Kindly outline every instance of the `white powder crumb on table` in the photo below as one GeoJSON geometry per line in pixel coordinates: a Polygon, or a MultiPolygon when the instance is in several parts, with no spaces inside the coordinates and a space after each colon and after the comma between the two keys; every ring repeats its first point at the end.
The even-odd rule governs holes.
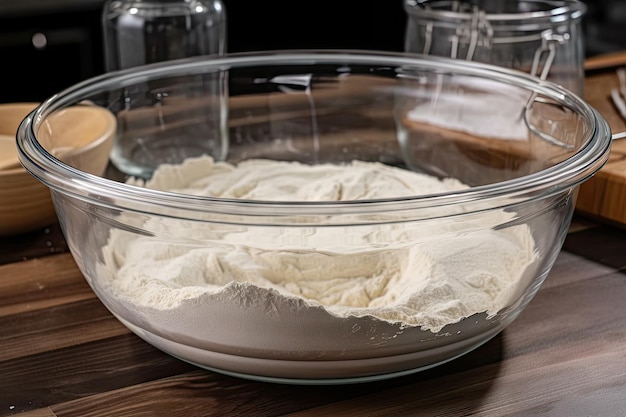
{"type": "MultiPolygon", "coordinates": [[[[142,236],[114,229],[103,251],[107,273],[102,274],[104,283],[114,295],[134,305],[160,310],[187,309],[215,299],[228,300],[243,306],[262,297],[271,298],[266,314],[291,308],[322,307],[334,318],[368,317],[437,332],[446,326],[478,313],[494,314],[514,300],[537,257],[531,232],[525,224],[496,231],[477,222],[471,233],[455,233],[480,220],[465,219],[457,225],[450,220],[358,226],[282,227],[205,225],[164,217],[147,219],[155,236],[142,236]],[[197,245],[168,242],[162,235],[214,236],[211,244],[197,245]],[[438,239],[444,233],[451,238],[438,239]]],[[[157,170],[150,181],[134,180],[129,183],[153,189],[203,196],[273,201],[340,201],[412,196],[465,189],[465,185],[454,179],[445,180],[381,164],[357,161],[346,165],[315,165],[265,160],[248,160],[236,166],[204,157],[189,160],[179,166],[167,165],[157,170]]],[[[515,214],[497,211],[503,222],[515,214]]]]}

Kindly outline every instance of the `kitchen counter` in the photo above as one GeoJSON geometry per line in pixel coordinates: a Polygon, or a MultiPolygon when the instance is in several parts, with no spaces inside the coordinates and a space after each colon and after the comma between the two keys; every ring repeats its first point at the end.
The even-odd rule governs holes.
{"type": "Polygon", "coordinates": [[[20,415],[29,417],[148,416],[410,416],[617,416],[626,414],[626,230],[622,225],[576,214],[563,249],[547,279],[531,303],[511,325],[485,345],[449,363],[411,375],[378,382],[335,386],[296,386],[249,381],[197,368],[159,351],[127,330],[97,299],[73,261],[58,224],[26,235],[0,238],[0,416],[20,415]]]}

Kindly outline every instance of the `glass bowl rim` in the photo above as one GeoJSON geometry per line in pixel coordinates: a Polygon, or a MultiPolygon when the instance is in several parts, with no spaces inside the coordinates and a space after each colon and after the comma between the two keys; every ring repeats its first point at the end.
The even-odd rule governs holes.
{"type": "Polygon", "coordinates": [[[472,212],[472,203],[478,203],[476,210],[484,210],[486,201],[491,200],[515,198],[519,200],[541,198],[575,187],[596,173],[608,160],[611,143],[611,131],[607,121],[592,107],[575,94],[551,82],[542,80],[519,71],[482,63],[400,52],[349,50],[315,50],[303,49],[262,51],[231,53],[218,57],[194,57],[148,65],[102,74],[73,85],[44,101],[21,122],[17,134],[18,157],[27,171],[53,190],[102,205],[108,199],[116,202],[118,208],[130,207],[134,204],[165,206],[182,210],[208,211],[230,214],[236,213],[254,215],[359,214],[400,210],[414,210],[463,204],[472,212]],[[95,93],[134,84],[137,80],[153,79],[161,76],[204,73],[211,69],[218,70],[262,65],[266,66],[336,64],[364,64],[387,66],[411,66],[428,71],[484,77],[501,82],[510,83],[540,94],[570,108],[588,122],[590,131],[583,146],[569,158],[546,169],[510,180],[473,187],[451,193],[423,195],[386,199],[343,201],[273,201],[234,199],[199,196],[154,190],[128,184],[86,173],[63,163],[47,152],[37,140],[35,127],[51,113],[69,104],[74,104],[95,93]]]}

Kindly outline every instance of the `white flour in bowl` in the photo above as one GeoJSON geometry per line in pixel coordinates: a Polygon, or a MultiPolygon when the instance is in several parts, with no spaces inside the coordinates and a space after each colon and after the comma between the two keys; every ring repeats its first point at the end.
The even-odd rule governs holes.
{"type": "MultiPolygon", "coordinates": [[[[315,228],[289,227],[234,226],[212,225],[215,244],[201,246],[170,242],[158,235],[208,236],[207,229],[198,229],[198,224],[177,219],[154,217],[146,221],[156,236],[142,236],[114,229],[104,250],[106,285],[111,293],[138,308],[172,312],[172,317],[193,317],[192,311],[203,303],[228,300],[245,308],[252,303],[265,305],[265,314],[310,306],[325,309],[333,318],[370,317],[434,332],[477,313],[495,314],[515,298],[523,277],[536,258],[533,238],[527,225],[519,225],[498,231],[476,224],[471,233],[455,233],[455,227],[466,229],[469,219],[456,225],[449,219],[439,222],[315,228]],[[435,237],[446,233],[451,239],[427,239],[429,234],[435,237]]],[[[455,179],[440,180],[426,175],[384,165],[357,161],[344,166],[326,164],[317,166],[264,160],[250,160],[235,166],[198,157],[178,166],[165,166],[156,171],[151,181],[132,180],[133,184],[155,189],[218,197],[284,201],[339,201],[420,195],[468,188],[455,179]]],[[[514,216],[499,210],[493,214],[505,220],[514,216]]]]}

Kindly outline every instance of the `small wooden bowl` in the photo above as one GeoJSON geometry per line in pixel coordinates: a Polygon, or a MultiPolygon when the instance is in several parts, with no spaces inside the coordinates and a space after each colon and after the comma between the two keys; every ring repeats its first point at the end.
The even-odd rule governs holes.
{"type": "Polygon", "coordinates": [[[103,174],[107,166],[114,141],[117,125],[117,121],[114,115],[105,108],[85,103],[62,109],[49,116],[42,124],[37,132],[37,139],[44,148],[63,162],[82,171],[99,176],[103,174]]]}
{"type": "MultiPolygon", "coordinates": [[[[50,152],[62,161],[81,170],[98,175],[102,174],[106,168],[116,132],[116,118],[112,113],[102,107],[86,104],[81,104],[61,110],[50,116],[37,133],[40,143],[50,152]]],[[[49,188],[32,176],[21,166],[0,169],[0,236],[14,235],[39,229],[56,222],[56,214],[51,198],[49,188]]],[[[0,103],[0,134],[15,137],[19,124],[39,103],[0,103]]]]}

